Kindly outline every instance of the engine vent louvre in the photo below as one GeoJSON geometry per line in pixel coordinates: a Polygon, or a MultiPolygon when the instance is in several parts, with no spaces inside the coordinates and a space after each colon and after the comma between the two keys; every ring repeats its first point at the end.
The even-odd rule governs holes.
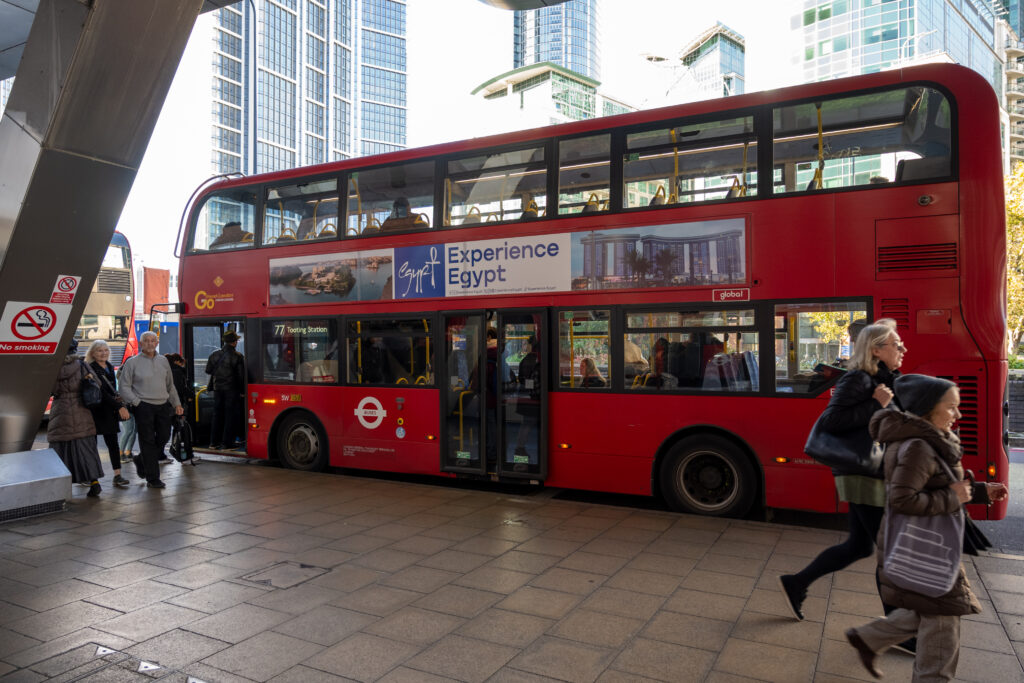
{"type": "MultiPolygon", "coordinates": [[[[972,376],[940,376],[954,382],[959,386],[960,400],[959,409],[962,415],[956,426],[958,430],[965,457],[979,454],[979,412],[978,407],[979,385],[978,377],[972,376]]],[[[983,476],[983,472],[978,474],[983,476]]]]}
{"type": "Polygon", "coordinates": [[[915,273],[919,271],[954,270],[958,268],[957,243],[940,243],[938,244],[929,244],[879,247],[877,253],[877,273],[915,273]]]}
{"type": "Polygon", "coordinates": [[[910,311],[908,299],[881,299],[880,304],[880,318],[891,318],[896,320],[898,329],[902,331],[908,331],[910,328],[910,311]]]}

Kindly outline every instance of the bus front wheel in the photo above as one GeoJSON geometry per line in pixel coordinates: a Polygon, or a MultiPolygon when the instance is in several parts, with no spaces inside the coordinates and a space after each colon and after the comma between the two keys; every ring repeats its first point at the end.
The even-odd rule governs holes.
{"type": "Polygon", "coordinates": [[[674,445],[662,461],[660,469],[660,480],[662,492],[669,505],[677,511],[714,516],[742,516],[752,507],[756,494],[756,476],[752,464],[735,445],[721,437],[709,435],[687,437],[674,445]]]}
{"type": "Polygon", "coordinates": [[[328,444],[323,429],[318,420],[308,413],[294,413],[285,418],[277,433],[277,453],[282,463],[288,468],[303,471],[322,471],[328,463],[328,444]]]}

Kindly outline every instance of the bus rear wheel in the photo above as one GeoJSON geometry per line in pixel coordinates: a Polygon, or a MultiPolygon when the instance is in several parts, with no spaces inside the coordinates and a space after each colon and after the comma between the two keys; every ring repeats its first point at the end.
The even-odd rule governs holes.
{"type": "Polygon", "coordinates": [[[688,437],[675,444],[662,461],[660,469],[660,481],[662,493],[671,507],[678,511],[705,515],[738,517],[744,515],[754,503],[756,494],[756,474],[750,462],[737,447],[722,437],[706,435],[688,437]]]}
{"type": "Polygon", "coordinates": [[[277,453],[282,463],[288,468],[303,471],[319,471],[324,470],[328,462],[329,451],[326,436],[320,422],[310,414],[301,412],[288,415],[277,430],[277,453]]]}

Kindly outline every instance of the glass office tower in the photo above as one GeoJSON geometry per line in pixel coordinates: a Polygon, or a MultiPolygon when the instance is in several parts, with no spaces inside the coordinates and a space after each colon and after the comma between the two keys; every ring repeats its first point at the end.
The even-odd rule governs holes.
{"type": "Polygon", "coordinates": [[[720,23],[718,23],[694,39],[682,52],[681,60],[682,66],[686,69],[685,78],[680,79],[680,84],[684,86],[679,94],[686,100],[706,99],[745,93],[745,42],[744,37],[720,23]]]}
{"type": "Polygon", "coordinates": [[[989,81],[997,92],[1001,92],[1002,60],[995,38],[997,17],[989,0],[799,0],[796,4],[800,11],[792,17],[792,29],[802,36],[801,51],[797,56],[806,82],[873,72],[924,61],[951,61],[973,68],[989,81]]]}
{"type": "Polygon", "coordinates": [[[212,112],[212,166],[216,173],[237,171],[252,174],[398,150],[406,147],[406,4],[399,0],[253,0],[217,10],[213,57],[212,112]]]}
{"type": "Polygon", "coordinates": [[[514,68],[549,62],[566,68],[594,80],[600,80],[600,54],[598,16],[600,0],[570,0],[564,3],[532,10],[517,10],[514,15],[514,68]]]}

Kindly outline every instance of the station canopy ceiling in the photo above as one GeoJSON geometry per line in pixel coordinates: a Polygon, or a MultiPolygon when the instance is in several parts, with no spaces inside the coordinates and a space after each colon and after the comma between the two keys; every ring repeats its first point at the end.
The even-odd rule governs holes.
{"type": "MultiPolygon", "coordinates": [[[[33,21],[41,0],[0,0],[0,81],[15,75],[33,21]]],[[[234,3],[239,0],[205,0],[202,12],[211,11],[234,3]]]]}

